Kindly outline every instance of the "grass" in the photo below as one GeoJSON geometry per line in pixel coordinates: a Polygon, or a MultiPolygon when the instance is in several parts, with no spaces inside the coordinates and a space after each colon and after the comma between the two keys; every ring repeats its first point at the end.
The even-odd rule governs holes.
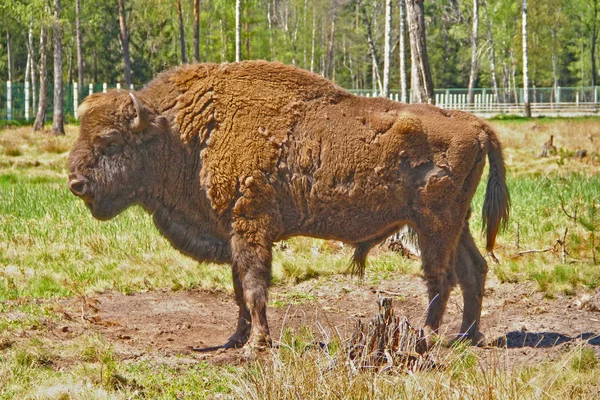
{"type": "MultiPolygon", "coordinates": [[[[264,360],[244,366],[212,365],[192,356],[165,360],[128,358],[100,336],[83,335],[66,342],[53,342],[42,335],[18,336],[23,332],[40,332],[61,319],[61,308],[51,299],[81,296],[111,290],[127,294],[155,289],[180,290],[202,288],[232,291],[229,268],[217,265],[199,264],[175,251],[156,231],[149,216],[135,206],[109,222],[96,222],[80,201],[70,194],[65,184],[67,153],[76,135],[76,127],[69,126],[65,138],[31,133],[29,127],[0,130],[0,399],[24,398],[174,398],[222,396],[226,398],[521,398],[592,398],[600,392],[598,359],[594,351],[582,344],[563,351],[557,361],[508,368],[502,349],[481,352],[464,346],[439,351],[445,370],[399,374],[354,373],[345,362],[339,338],[328,342],[325,349],[314,347],[315,334],[307,330],[284,330],[282,348],[272,350],[264,360]]],[[[509,228],[499,236],[496,253],[503,262],[491,265],[491,273],[501,282],[531,282],[548,297],[586,293],[600,287],[600,267],[592,261],[600,246],[596,222],[600,217],[600,126],[597,119],[509,119],[492,121],[504,144],[513,206],[509,228]],[[519,251],[552,248],[568,228],[565,247],[570,255],[563,263],[559,246],[556,250],[519,255],[519,251]],[[554,135],[559,155],[541,159],[534,157],[550,135],[554,135]],[[589,156],[581,160],[571,156],[577,149],[586,149],[589,156]]],[[[305,281],[325,281],[347,273],[352,249],[335,242],[304,238],[293,238],[275,247],[273,284],[289,289],[271,296],[270,306],[278,307],[315,300],[314,295],[301,290],[305,281]]],[[[420,275],[419,262],[377,248],[370,259],[364,284],[375,285],[399,274],[420,275]]],[[[482,249],[480,213],[485,187],[481,184],[473,202],[472,232],[482,249]]]]}

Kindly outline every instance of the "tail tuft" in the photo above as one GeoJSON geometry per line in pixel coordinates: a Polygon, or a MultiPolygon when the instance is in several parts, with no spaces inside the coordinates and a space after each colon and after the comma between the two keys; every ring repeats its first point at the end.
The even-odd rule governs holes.
{"type": "Polygon", "coordinates": [[[510,210],[510,196],[506,182],[506,173],[501,146],[495,134],[491,128],[487,129],[490,139],[490,143],[491,147],[488,154],[489,164],[490,162],[489,174],[482,214],[483,224],[483,229],[487,229],[486,234],[487,238],[486,251],[492,252],[498,231],[505,228],[509,218],[510,210]]]}

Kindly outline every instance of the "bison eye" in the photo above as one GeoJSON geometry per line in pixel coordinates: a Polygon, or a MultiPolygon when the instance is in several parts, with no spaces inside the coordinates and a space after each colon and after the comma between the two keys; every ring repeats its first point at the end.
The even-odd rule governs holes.
{"type": "Polygon", "coordinates": [[[123,149],[123,145],[118,143],[112,143],[106,147],[103,152],[104,154],[108,156],[112,156],[117,155],[121,153],[123,149]]]}

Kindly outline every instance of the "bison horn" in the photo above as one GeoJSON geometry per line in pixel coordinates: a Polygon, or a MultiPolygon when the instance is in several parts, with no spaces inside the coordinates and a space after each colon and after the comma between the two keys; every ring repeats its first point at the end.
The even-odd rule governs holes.
{"type": "Polygon", "coordinates": [[[134,107],[136,111],[136,116],[131,123],[131,130],[135,133],[139,132],[145,129],[148,125],[148,121],[149,119],[147,111],[143,105],[137,99],[133,94],[134,93],[129,93],[132,99],[134,107]]]}

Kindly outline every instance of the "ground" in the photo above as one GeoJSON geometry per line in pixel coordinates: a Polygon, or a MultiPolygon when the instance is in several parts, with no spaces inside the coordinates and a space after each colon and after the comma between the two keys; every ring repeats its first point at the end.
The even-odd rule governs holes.
{"type": "MultiPolygon", "coordinates": [[[[91,296],[48,301],[63,317],[59,320],[45,322],[44,336],[53,341],[69,342],[84,334],[96,333],[113,346],[120,359],[163,359],[183,355],[190,358],[214,363],[243,362],[243,351],[234,349],[224,350],[219,348],[236,329],[235,303],[230,293],[198,289],[186,291],[155,290],[127,295],[112,291],[91,296]]],[[[600,289],[583,301],[575,296],[547,299],[531,283],[501,284],[493,278],[488,281],[484,305],[482,327],[489,344],[478,351],[484,353],[494,348],[505,349],[502,353],[513,365],[533,364],[558,355],[570,346],[586,342],[595,347],[595,351],[600,357],[600,289]]],[[[309,281],[290,287],[281,287],[273,289],[269,318],[276,344],[281,341],[282,328],[297,329],[307,325],[323,342],[335,337],[350,339],[357,319],[367,320],[377,313],[376,299],[380,296],[391,297],[394,301],[395,314],[408,317],[417,327],[422,321],[427,304],[423,279],[414,276],[396,275],[376,286],[362,285],[350,276],[337,276],[325,282],[309,281]],[[293,300],[298,293],[303,294],[304,301],[293,300]]],[[[458,332],[462,310],[462,297],[457,289],[451,298],[442,331],[450,338],[458,332]]],[[[38,335],[39,327],[35,326],[21,332],[21,338],[38,335]]],[[[55,360],[59,364],[64,365],[79,360],[55,360]]],[[[8,318],[20,318],[16,315],[8,318]]]]}
{"type": "MultiPolygon", "coordinates": [[[[276,245],[274,253],[274,275],[268,314],[275,345],[252,362],[240,349],[218,349],[235,330],[237,313],[228,266],[199,264],[176,252],[156,231],[149,217],[136,207],[107,223],[96,222],[66,187],[66,156],[78,130],[68,126],[66,138],[32,133],[26,128],[0,130],[0,399],[23,398],[324,398],[372,397],[393,398],[599,398],[600,392],[600,267],[594,260],[600,250],[600,118],[492,121],[505,147],[513,209],[509,228],[499,236],[496,252],[500,264],[488,259],[489,269],[481,323],[488,345],[478,348],[447,345],[460,326],[462,299],[459,289],[453,292],[433,356],[444,366],[440,371],[392,374],[355,373],[344,360],[343,342],[351,336],[357,319],[367,321],[377,313],[376,299],[381,295],[393,298],[396,315],[407,316],[414,326],[422,325],[428,302],[418,260],[407,258],[382,246],[373,250],[363,281],[347,274],[352,249],[338,243],[298,237],[276,245]],[[555,136],[556,153],[542,159],[536,156],[551,133],[555,136]],[[588,150],[584,159],[574,155],[580,149],[588,150]]],[[[485,188],[481,185],[473,202],[472,231],[482,249],[480,212],[485,188]]]]}

